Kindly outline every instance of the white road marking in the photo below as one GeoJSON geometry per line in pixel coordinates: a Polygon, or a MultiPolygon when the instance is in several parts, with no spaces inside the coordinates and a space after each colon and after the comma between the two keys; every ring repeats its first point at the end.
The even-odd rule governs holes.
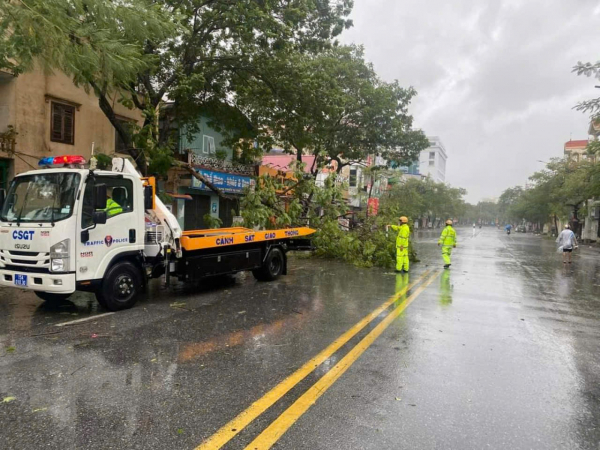
{"type": "Polygon", "coordinates": [[[115,314],[114,312],[107,312],[109,313],[105,313],[94,316],[89,317],[75,320],[72,321],[55,324],[55,326],[59,327],[76,324],[85,322],[98,319],[99,318],[104,317],[115,314]]]}

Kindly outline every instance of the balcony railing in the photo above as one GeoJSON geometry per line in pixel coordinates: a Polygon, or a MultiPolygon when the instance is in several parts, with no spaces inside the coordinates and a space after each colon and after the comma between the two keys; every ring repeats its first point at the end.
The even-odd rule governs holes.
{"type": "Polygon", "coordinates": [[[256,172],[255,166],[253,165],[238,164],[225,160],[210,157],[202,156],[190,151],[188,154],[188,163],[192,165],[192,166],[205,168],[211,170],[244,175],[249,176],[254,176],[256,172]]]}

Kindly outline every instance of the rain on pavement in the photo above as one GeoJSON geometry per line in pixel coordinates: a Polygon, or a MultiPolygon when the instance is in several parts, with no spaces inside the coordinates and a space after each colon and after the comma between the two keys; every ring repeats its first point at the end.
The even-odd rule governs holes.
{"type": "Polygon", "coordinates": [[[379,269],[360,269],[337,262],[296,257],[291,259],[289,274],[273,283],[258,283],[250,276],[214,280],[199,287],[177,286],[168,290],[154,282],[146,298],[133,309],[107,315],[89,294],[75,294],[70,301],[54,307],[44,304],[32,294],[11,289],[0,290],[0,443],[8,449],[194,449],[394,295],[398,297],[391,306],[280,397],[262,414],[234,434],[223,448],[245,448],[347,355],[401,302],[412,302],[319,398],[308,410],[291,421],[273,448],[290,449],[568,448],[597,449],[600,442],[600,292],[598,249],[583,248],[571,266],[563,266],[551,240],[531,235],[507,235],[491,227],[476,231],[459,227],[459,245],[450,271],[441,271],[442,261],[432,233],[418,236],[420,261],[406,277],[379,269]],[[404,294],[403,288],[421,280],[421,290],[417,284],[404,294]]]}

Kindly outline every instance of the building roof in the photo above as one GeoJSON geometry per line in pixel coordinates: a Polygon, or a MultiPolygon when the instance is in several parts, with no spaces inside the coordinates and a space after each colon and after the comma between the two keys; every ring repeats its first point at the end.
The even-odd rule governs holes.
{"type": "Polygon", "coordinates": [[[588,140],[571,140],[567,142],[566,142],[564,146],[565,149],[579,149],[586,148],[589,142],[588,140]]]}
{"type": "MultiPolygon", "coordinates": [[[[262,164],[281,171],[285,172],[292,171],[291,164],[296,161],[296,155],[280,154],[278,155],[267,155],[263,156],[262,160],[262,164]]],[[[315,157],[307,155],[303,155],[302,162],[305,163],[304,172],[307,173],[311,173],[311,168],[313,164],[315,157]]]]}
{"type": "MultiPolygon", "coordinates": [[[[288,172],[292,171],[291,164],[297,160],[296,155],[284,154],[270,154],[262,157],[262,165],[270,167],[284,172],[288,172]]],[[[302,161],[305,165],[304,168],[304,173],[310,174],[315,159],[315,155],[302,155],[302,161]]],[[[325,167],[320,171],[324,173],[327,173],[333,170],[333,167],[325,167]]]]}

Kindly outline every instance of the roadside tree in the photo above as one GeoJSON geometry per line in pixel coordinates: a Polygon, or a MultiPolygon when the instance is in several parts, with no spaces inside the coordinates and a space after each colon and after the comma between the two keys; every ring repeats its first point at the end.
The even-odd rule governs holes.
{"type": "MultiPolygon", "coordinates": [[[[378,154],[393,163],[408,164],[416,159],[420,151],[429,145],[422,131],[413,129],[413,118],[408,113],[408,107],[416,92],[411,88],[401,88],[397,82],[387,83],[379,78],[371,65],[365,62],[362,48],[354,46],[334,46],[318,53],[296,52],[278,52],[274,55],[265,55],[249,68],[238,70],[231,80],[236,94],[230,100],[251,125],[257,143],[268,150],[277,145],[301,160],[304,154],[316,155],[311,171],[314,177],[321,167],[336,162],[338,173],[344,166],[367,160],[367,155],[378,154]]],[[[233,133],[230,137],[232,143],[248,144],[233,133]]],[[[245,129],[239,126],[228,128],[235,131],[245,129]]]]}
{"type": "Polygon", "coordinates": [[[411,179],[399,183],[383,198],[381,209],[390,211],[391,215],[405,215],[415,220],[427,217],[429,223],[436,223],[451,218],[461,217],[467,211],[463,197],[467,192],[461,188],[455,188],[443,183],[439,183],[427,178],[423,180],[411,179]]]}
{"type": "Polygon", "coordinates": [[[332,39],[352,23],[347,19],[352,7],[352,0],[296,0],[292,2],[266,2],[259,0],[236,2],[228,0],[127,0],[116,2],[101,0],[21,0],[0,2],[0,67],[18,73],[32,69],[37,62],[49,70],[60,70],[70,75],[77,84],[93,90],[99,98],[99,106],[113,125],[144,175],[150,159],[169,160],[171,147],[169,143],[172,126],[167,119],[159,126],[161,104],[167,99],[173,102],[174,115],[179,125],[197,117],[198,108],[216,104],[215,100],[226,101],[232,94],[231,78],[247,71],[259,61],[290,51],[303,52],[317,52],[332,45],[332,39]],[[117,120],[109,95],[115,91],[121,93],[120,102],[143,112],[145,119],[141,130],[130,130],[117,120]]]}

